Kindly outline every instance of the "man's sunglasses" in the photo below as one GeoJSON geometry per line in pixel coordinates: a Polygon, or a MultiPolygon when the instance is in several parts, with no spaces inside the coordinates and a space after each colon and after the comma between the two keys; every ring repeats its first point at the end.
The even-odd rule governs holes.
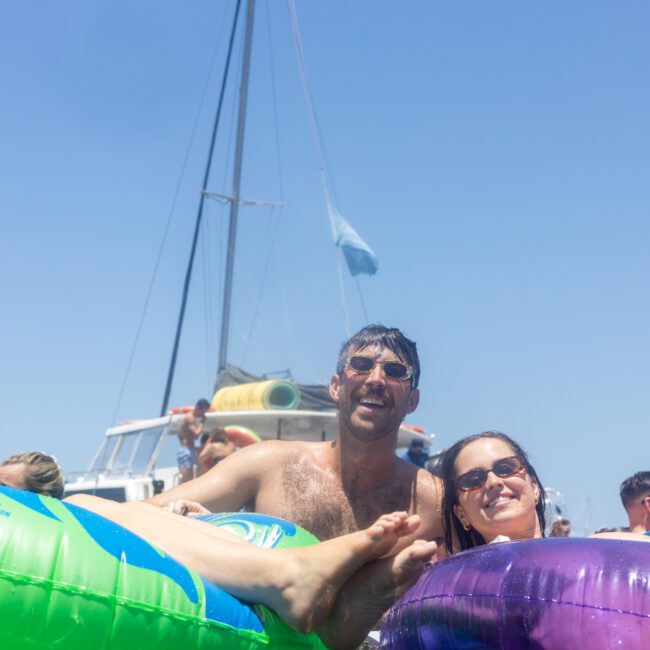
{"type": "Polygon", "coordinates": [[[524,465],[520,459],[516,456],[511,456],[496,461],[490,470],[486,470],[481,468],[475,468],[463,474],[455,480],[457,488],[463,491],[470,491],[478,489],[484,486],[487,480],[489,471],[492,471],[498,478],[506,478],[521,472],[525,469],[524,465]]]}
{"type": "Polygon", "coordinates": [[[412,368],[406,364],[398,361],[391,361],[383,362],[377,361],[371,357],[360,355],[352,355],[346,358],[346,367],[359,374],[367,374],[371,373],[375,366],[379,365],[382,367],[384,374],[387,378],[402,381],[410,379],[413,374],[412,368]]]}

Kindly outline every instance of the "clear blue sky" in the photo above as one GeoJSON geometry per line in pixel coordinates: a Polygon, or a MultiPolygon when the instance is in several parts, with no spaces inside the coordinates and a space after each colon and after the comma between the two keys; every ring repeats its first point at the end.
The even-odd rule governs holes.
{"type": "MultiPolygon", "coordinates": [[[[594,528],[625,522],[616,491],[623,477],[647,468],[650,309],[648,305],[650,116],[650,8],[646,2],[326,2],[297,1],[304,51],[339,208],[374,250],[381,266],[377,275],[360,281],[369,320],[398,326],[418,342],[423,368],[421,406],[409,421],[436,433],[441,448],[467,434],[494,427],[515,436],[530,453],[545,483],[563,493],[571,515],[594,528]]],[[[156,416],[160,406],[218,86],[231,3],[147,1],[41,3],[10,0],[0,7],[0,211],[3,237],[0,395],[3,417],[0,457],[27,448],[56,453],[66,470],[83,469],[114,419],[156,416]],[[158,253],[178,186],[175,208],[123,397],[118,399],[158,253]],[[195,140],[187,150],[197,114],[195,140]]],[[[285,2],[258,3],[243,195],[285,202],[282,211],[248,207],[242,211],[230,359],[255,373],[290,368],[299,382],[327,381],[346,331],[338,285],[337,265],[301,95],[285,2]]],[[[216,363],[225,211],[210,202],[171,403],[184,405],[210,393],[216,363]]],[[[229,92],[211,190],[228,191],[225,153],[232,138],[233,94],[229,92]]],[[[345,283],[352,330],[365,323],[356,285],[347,277],[345,283]]]]}

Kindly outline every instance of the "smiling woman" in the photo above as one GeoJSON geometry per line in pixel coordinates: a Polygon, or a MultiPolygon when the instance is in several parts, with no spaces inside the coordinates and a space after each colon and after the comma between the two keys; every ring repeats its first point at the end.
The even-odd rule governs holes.
{"type": "Polygon", "coordinates": [[[488,431],[461,439],[445,452],[442,462],[442,476],[444,484],[443,511],[443,521],[447,551],[452,553],[495,541],[502,535],[512,539],[530,539],[543,537],[545,522],[544,511],[545,493],[540,480],[523,449],[512,439],[499,431],[488,431]]]}
{"type": "Polygon", "coordinates": [[[650,628],[650,579],[646,570],[650,559],[650,545],[637,543],[650,538],[629,534],[618,539],[542,539],[544,527],[544,492],[540,479],[520,446],[503,433],[491,431],[463,438],[444,453],[441,472],[444,483],[443,525],[449,557],[431,566],[415,587],[391,608],[382,631],[382,647],[405,650],[416,647],[437,650],[448,648],[493,648],[499,650],[521,650],[532,647],[547,650],[569,648],[599,650],[646,647],[650,628]]]}

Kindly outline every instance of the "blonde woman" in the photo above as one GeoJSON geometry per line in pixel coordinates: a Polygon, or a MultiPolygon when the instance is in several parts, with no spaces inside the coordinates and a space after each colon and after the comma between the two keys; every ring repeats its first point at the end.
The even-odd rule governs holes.
{"type": "Polygon", "coordinates": [[[19,489],[26,490],[60,499],[64,491],[64,475],[56,460],[50,455],[40,452],[23,452],[9,457],[0,466],[0,484],[19,489]]]}

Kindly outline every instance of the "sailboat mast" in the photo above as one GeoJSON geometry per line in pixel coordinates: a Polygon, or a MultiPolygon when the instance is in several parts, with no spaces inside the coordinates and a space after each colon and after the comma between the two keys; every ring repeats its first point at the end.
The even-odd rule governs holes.
{"type": "Polygon", "coordinates": [[[240,10],[241,0],[237,0],[224,71],[219,98],[218,106],[214,122],[200,200],[197,215],[192,243],[190,256],[187,267],[173,348],[166,383],[160,416],[164,416],[167,411],[175,370],[176,362],[189,292],[190,283],[193,269],[198,239],[202,218],[213,155],[228,76],[233,46],[240,10]]]}
{"type": "Polygon", "coordinates": [[[220,345],[219,352],[218,371],[225,369],[227,362],[228,344],[233,278],[234,260],[238,214],[240,198],[240,188],[248,91],[255,4],[255,0],[247,0],[247,14],[240,88],[238,117],[232,191],[230,199],[230,211],[224,291],[220,345]]]}

